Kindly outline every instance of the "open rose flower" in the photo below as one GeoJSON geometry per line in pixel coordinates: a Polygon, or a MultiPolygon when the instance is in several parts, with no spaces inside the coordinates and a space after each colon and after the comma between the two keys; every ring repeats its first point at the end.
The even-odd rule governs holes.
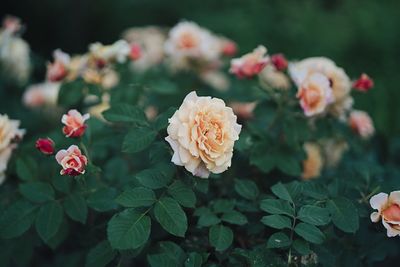
{"type": "Polygon", "coordinates": [[[370,90],[374,85],[374,83],[373,81],[367,74],[363,73],[358,80],[356,80],[353,84],[353,88],[357,90],[357,91],[366,92],[370,90]]]}
{"type": "Polygon", "coordinates": [[[68,66],[71,60],[69,55],[65,53],[59,49],[58,49],[53,52],[54,62],[47,65],[47,80],[51,82],[55,82],[62,81],[68,74],[68,66]]]}
{"type": "Polygon", "coordinates": [[[323,165],[323,159],[321,154],[321,150],[318,144],[309,142],[310,143],[305,143],[303,147],[307,155],[307,159],[303,161],[303,169],[302,178],[306,180],[318,177],[320,175],[323,165]]]}
{"type": "Polygon", "coordinates": [[[61,165],[63,169],[60,172],[61,175],[64,175],[77,176],[85,173],[85,169],[87,165],[88,161],[85,155],[82,154],[79,148],[75,145],[71,145],[67,150],[62,150],[58,151],[55,157],[56,157],[57,162],[61,165]]]}
{"type": "Polygon", "coordinates": [[[70,137],[74,138],[77,137],[81,137],[84,133],[87,126],[84,122],[89,119],[91,115],[87,114],[83,115],[79,112],[77,110],[73,109],[73,110],[68,111],[68,113],[63,115],[62,118],[61,122],[66,125],[63,128],[63,133],[67,136],[65,137],[70,137]]]}
{"type": "Polygon", "coordinates": [[[191,92],[186,97],[180,107],[169,120],[168,135],[165,139],[171,146],[174,152],[172,162],[179,166],[183,166],[194,175],[207,179],[210,173],[223,173],[231,164],[231,160],[233,153],[234,142],[238,140],[241,129],[241,125],[237,124],[237,118],[234,114],[231,108],[227,107],[222,99],[207,97],[198,97],[196,92],[191,92]]]}
{"type": "Polygon", "coordinates": [[[236,58],[231,60],[230,72],[234,74],[239,78],[250,78],[256,75],[261,72],[268,62],[270,57],[266,56],[267,50],[264,46],[259,46],[252,52],[244,55],[240,58],[236,58]]]}
{"type": "Polygon", "coordinates": [[[387,230],[387,236],[392,237],[400,235],[400,191],[392,191],[389,196],[385,193],[380,193],[371,197],[370,202],[371,207],[377,211],[373,212],[370,216],[371,221],[376,223],[381,219],[382,223],[387,230]]]}
{"type": "Polygon", "coordinates": [[[366,139],[370,137],[374,134],[375,131],[374,126],[372,120],[368,114],[366,112],[362,111],[355,110],[350,113],[350,115],[348,121],[349,125],[353,131],[354,131],[358,134],[363,138],[366,139]]]}
{"type": "Polygon", "coordinates": [[[306,116],[311,116],[323,113],[328,105],[333,101],[332,91],[329,84],[329,80],[323,74],[315,73],[308,77],[301,85],[297,94],[297,96],[300,100],[300,104],[306,116]]]}
{"type": "Polygon", "coordinates": [[[44,82],[45,83],[34,84],[29,86],[24,93],[22,98],[23,104],[27,107],[32,108],[36,108],[46,106],[56,106],[57,104],[58,95],[60,87],[60,83],[44,82]]]}
{"type": "Polygon", "coordinates": [[[48,138],[40,138],[36,141],[35,146],[40,152],[41,152],[46,155],[52,155],[54,152],[54,142],[52,139],[48,138]]]}
{"type": "Polygon", "coordinates": [[[8,116],[0,114],[0,185],[5,179],[5,172],[7,168],[8,162],[12,154],[13,149],[17,146],[15,142],[20,140],[23,136],[26,130],[19,129],[20,121],[16,120],[10,120],[8,116]]]}

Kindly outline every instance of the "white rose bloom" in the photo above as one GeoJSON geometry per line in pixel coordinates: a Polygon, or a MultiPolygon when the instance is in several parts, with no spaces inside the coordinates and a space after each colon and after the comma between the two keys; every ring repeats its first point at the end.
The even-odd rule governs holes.
{"type": "Polygon", "coordinates": [[[147,27],[131,28],[122,33],[124,38],[130,43],[139,45],[141,49],[141,53],[139,58],[131,62],[132,67],[134,71],[142,72],[150,68],[159,64],[163,60],[164,56],[164,44],[166,39],[166,35],[164,31],[160,28],[152,26],[147,27]]]}
{"type": "Polygon", "coordinates": [[[32,108],[46,106],[57,106],[58,95],[60,87],[60,83],[52,82],[45,82],[43,83],[35,84],[28,87],[24,93],[23,98],[23,102],[25,106],[32,108]]]}
{"type": "Polygon", "coordinates": [[[5,75],[8,75],[13,78],[18,82],[23,84],[28,80],[30,72],[31,67],[30,56],[30,49],[28,44],[22,39],[11,34],[7,31],[2,31],[0,34],[0,66],[5,75]]]}
{"type": "Polygon", "coordinates": [[[220,56],[221,50],[219,39],[208,31],[202,28],[193,22],[188,22],[184,21],[186,22],[181,22],[171,29],[169,33],[168,39],[165,44],[165,50],[166,54],[172,57],[176,57],[181,58],[181,57],[196,58],[206,60],[216,60],[220,56]]]}
{"type": "Polygon", "coordinates": [[[19,129],[20,121],[16,120],[10,120],[7,115],[0,115],[0,185],[4,181],[5,177],[5,173],[7,165],[12,153],[12,151],[15,147],[13,140],[17,138],[19,139],[23,137],[25,130],[19,129]]]}
{"type": "Polygon", "coordinates": [[[260,83],[263,88],[267,90],[272,89],[278,89],[287,90],[289,89],[291,85],[289,79],[286,74],[282,72],[277,70],[272,64],[269,64],[260,72],[258,76],[259,76],[260,83]]]}
{"type": "Polygon", "coordinates": [[[210,173],[223,173],[231,164],[231,160],[233,153],[234,142],[238,140],[241,127],[237,122],[237,118],[234,114],[231,108],[227,107],[222,99],[207,97],[200,97],[193,91],[186,96],[181,106],[169,120],[168,135],[165,139],[171,146],[174,151],[172,162],[179,166],[183,166],[194,175],[207,179],[210,173]]]}

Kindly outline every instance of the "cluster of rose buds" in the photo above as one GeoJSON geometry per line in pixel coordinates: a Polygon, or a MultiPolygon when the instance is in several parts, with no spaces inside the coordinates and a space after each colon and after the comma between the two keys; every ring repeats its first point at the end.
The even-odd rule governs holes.
{"type": "MultiPolygon", "coordinates": [[[[63,149],[58,151],[55,157],[57,161],[62,167],[60,174],[63,175],[77,176],[85,173],[85,169],[88,163],[88,160],[86,156],[82,154],[81,150],[75,145],[71,145],[67,150],[63,149]]],[[[86,120],[89,119],[89,114],[82,115],[81,113],[76,110],[69,110],[68,113],[63,115],[61,122],[65,125],[62,130],[66,137],[73,138],[79,138],[83,136],[87,127],[85,123],[86,120]]],[[[54,155],[55,151],[55,144],[53,140],[49,138],[41,138],[36,141],[36,148],[41,152],[46,155],[54,155]]]]}

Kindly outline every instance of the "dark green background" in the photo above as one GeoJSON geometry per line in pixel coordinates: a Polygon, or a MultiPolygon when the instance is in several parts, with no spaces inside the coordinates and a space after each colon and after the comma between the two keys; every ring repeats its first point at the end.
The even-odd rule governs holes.
{"type": "Polygon", "coordinates": [[[183,19],[193,20],[201,25],[231,38],[239,44],[241,52],[245,52],[260,44],[266,45],[271,53],[283,52],[291,59],[299,59],[311,56],[326,56],[335,60],[339,66],[344,67],[349,75],[354,78],[364,71],[375,79],[376,87],[367,94],[356,93],[356,107],[370,112],[380,133],[392,137],[400,133],[400,97],[399,78],[397,65],[400,60],[400,1],[392,0],[379,1],[373,0],[294,0],[290,1],[276,0],[271,1],[253,0],[187,0],[181,1],[173,0],[35,0],[17,1],[13,0],[2,1],[1,15],[12,14],[21,17],[28,27],[24,36],[28,41],[36,54],[44,58],[49,58],[53,49],[60,48],[71,53],[83,53],[90,42],[98,41],[109,43],[117,39],[122,31],[131,26],[156,25],[171,26],[183,19]]]}

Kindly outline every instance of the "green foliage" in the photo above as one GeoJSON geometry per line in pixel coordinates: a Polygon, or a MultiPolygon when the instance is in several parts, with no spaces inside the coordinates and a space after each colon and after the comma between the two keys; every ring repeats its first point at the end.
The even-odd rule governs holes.
{"type": "Polygon", "coordinates": [[[164,229],[168,232],[172,234],[180,237],[184,237],[188,227],[187,218],[185,213],[182,209],[178,202],[171,198],[167,197],[162,197],[156,204],[154,210],[154,214],[156,219],[164,229]]]}
{"type": "Polygon", "coordinates": [[[231,244],[233,240],[233,233],[231,229],[230,228],[223,225],[215,225],[211,227],[210,226],[209,235],[209,241],[212,246],[218,251],[223,251],[227,249],[231,244]]]}
{"type": "Polygon", "coordinates": [[[46,204],[41,207],[38,213],[36,218],[35,225],[38,234],[45,243],[49,242],[51,238],[55,236],[62,222],[63,218],[63,208],[58,202],[54,201],[46,204]]]}

